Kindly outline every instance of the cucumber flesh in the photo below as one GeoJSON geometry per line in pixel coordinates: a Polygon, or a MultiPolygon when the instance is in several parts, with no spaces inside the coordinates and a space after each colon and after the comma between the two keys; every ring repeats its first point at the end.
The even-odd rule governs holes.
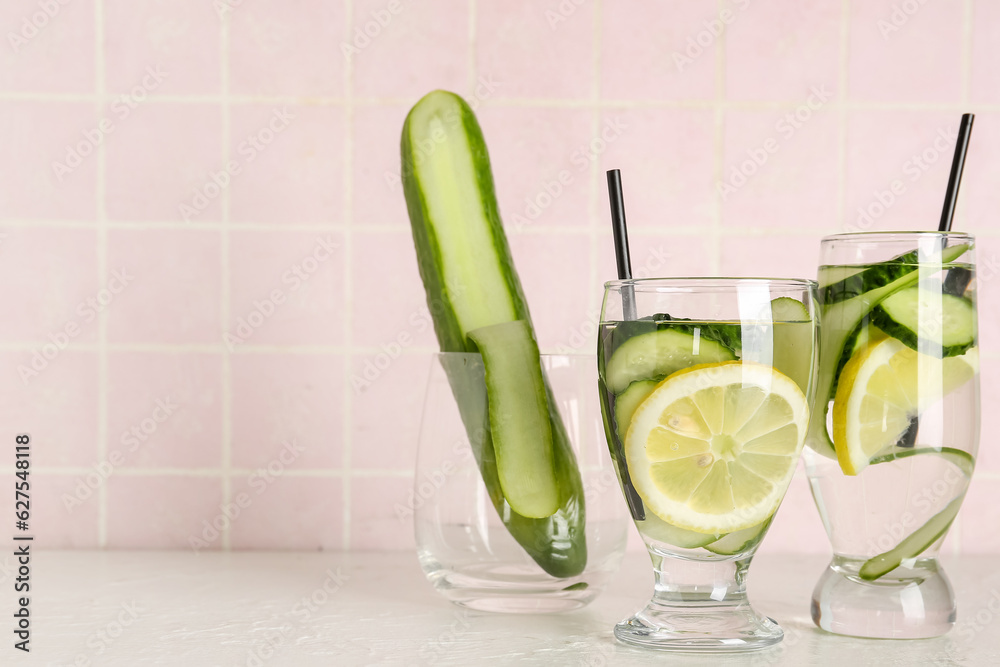
{"type": "MultiPolygon", "coordinates": [[[[842,351],[851,335],[871,310],[887,297],[897,291],[911,286],[918,281],[923,271],[916,271],[916,266],[910,265],[909,270],[893,280],[851,298],[836,301],[822,300],[823,305],[820,349],[825,351],[818,368],[815,399],[817,408],[811,411],[810,432],[807,442],[815,452],[836,460],[836,452],[827,430],[827,416],[838,365],[843,353],[828,354],[833,350],[842,351]]],[[[970,249],[968,243],[946,247],[941,254],[942,263],[953,262],[970,249]]],[[[880,273],[883,281],[896,273],[896,269],[880,273]]],[[[866,273],[883,265],[877,265],[860,273],[866,273]]],[[[855,280],[854,276],[840,282],[855,280]]],[[[872,284],[870,276],[866,284],[872,284]]],[[[913,251],[912,255],[916,258],[917,251],[913,251]]],[[[899,260],[890,260],[887,265],[899,260]]],[[[929,265],[925,264],[920,268],[924,269],[929,265]]]]}
{"type": "Polygon", "coordinates": [[[975,309],[970,301],[965,298],[914,286],[899,291],[885,298],[872,312],[872,322],[886,333],[915,350],[937,357],[957,356],[963,354],[975,343],[976,331],[975,309]]]}
{"type": "Polygon", "coordinates": [[[736,355],[731,349],[716,341],[701,337],[699,331],[694,334],[672,328],[665,328],[628,339],[616,349],[607,363],[605,376],[609,390],[619,395],[633,382],[643,380],[660,380],[679,370],[700,364],[736,360],[736,355]]]}
{"type": "MultiPolygon", "coordinates": [[[[841,280],[831,282],[821,289],[821,302],[828,305],[861,296],[895,281],[904,276],[916,271],[921,262],[921,255],[919,250],[913,250],[886,261],[878,263],[850,274],[845,275],[841,280]]],[[[852,267],[844,267],[845,271],[852,270],[852,267]]],[[[946,262],[951,260],[942,260],[946,262]]]]}
{"type": "Polygon", "coordinates": [[[549,419],[549,409],[537,346],[527,322],[520,320],[488,326],[470,331],[469,338],[478,346],[483,358],[491,429],[500,485],[506,499],[513,510],[528,518],[543,518],[553,515],[559,507],[559,491],[554,471],[552,434],[549,419]]]}
{"type": "Polygon", "coordinates": [[[859,572],[860,578],[869,581],[876,580],[900,566],[902,561],[915,558],[944,536],[960,510],[964,494],[953,500],[940,512],[932,517],[913,533],[902,540],[895,548],[871,558],[864,563],[859,572]]]}
{"type": "Polygon", "coordinates": [[[662,520],[650,512],[644,521],[637,523],[641,534],[646,538],[672,545],[676,547],[692,549],[703,547],[718,540],[720,536],[712,534],[706,534],[679,528],[662,520]]]}
{"type": "Polygon", "coordinates": [[[771,302],[771,315],[773,323],[773,367],[796,382],[805,396],[809,396],[809,383],[812,376],[815,360],[815,327],[808,311],[803,303],[790,297],[778,297],[771,302]]]}
{"type": "Polygon", "coordinates": [[[513,273],[508,252],[498,251],[492,211],[493,186],[491,177],[485,182],[477,168],[485,148],[476,132],[465,132],[462,102],[449,92],[437,91],[423,98],[409,113],[404,131],[404,164],[411,159],[410,178],[413,187],[421,193],[421,214],[433,233],[441,282],[461,329],[465,332],[492,324],[521,319],[516,303],[517,295],[511,293],[507,282],[513,273]]]}
{"type": "Polygon", "coordinates": [[[738,356],[742,346],[742,324],[732,324],[697,322],[687,318],[675,318],[668,314],[654,314],[652,318],[656,323],[658,329],[668,328],[672,330],[688,333],[701,339],[714,341],[728,348],[738,356]]]}
{"type": "Polygon", "coordinates": [[[773,520],[773,516],[758,525],[731,533],[712,543],[704,546],[707,551],[721,555],[734,555],[746,552],[758,543],[773,520]]]}
{"type": "Polygon", "coordinates": [[[658,384],[656,380],[640,380],[630,384],[627,389],[614,399],[616,425],[618,434],[623,442],[633,415],[641,403],[651,394],[658,384]]]}
{"type": "MultiPolygon", "coordinates": [[[[402,181],[420,272],[441,350],[445,352],[476,352],[475,344],[467,337],[470,330],[522,319],[530,329],[531,319],[502,226],[486,143],[472,109],[457,94],[436,90],[418,101],[405,120],[401,140],[402,181]]],[[[499,479],[498,464],[488,414],[482,368],[447,362],[441,357],[490,500],[509,533],[546,573],[556,577],[578,576],[586,567],[585,499],[582,481],[569,436],[559,414],[550,388],[545,384],[555,475],[560,490],[560,508],[552,515],[541,519],[521,515],[508,503],[499,479]]]]}

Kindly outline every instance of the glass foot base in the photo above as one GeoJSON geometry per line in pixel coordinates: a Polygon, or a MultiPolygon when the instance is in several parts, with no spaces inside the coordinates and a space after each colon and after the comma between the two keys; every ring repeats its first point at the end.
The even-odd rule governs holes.
{"type": "Polygon", "coordinates": [[[428,579],[438,592],[453,603],[466,608],[480,611],[517,614],[552,613],[576,610],[586,606],[600,593],[608,573],[601,571],[567,579],[556,579],[542,572],[535,566],[522,563],[476,563],[454,568],[446,568],[432,558],[421,555],[421,564],[428,579]]]}
{"type": "Polygon", "coordinates": [[[617,639],[626,644],[648,648],[690,652],[741,652],[769,647],[779,643],[783,637],[783,630],[771,619],[760,615],[747,605],[736,606],[665,606],[654,602],[638,613],[615,626],[614,633],[617,639]]]}
{"type": "Polygon", "coordinates": [[[939,636],[948,632],[954,624],[956,616],[954,593],[949,581],[934,559],[920,559],[911,563],[909,567],[901,567],[874,581],[863,581],[857,574],[864,562],[835,557],[814,588],[811,606],[812,618],[817,626],[831,633],[870,638],[927,638],[939,636]]]}

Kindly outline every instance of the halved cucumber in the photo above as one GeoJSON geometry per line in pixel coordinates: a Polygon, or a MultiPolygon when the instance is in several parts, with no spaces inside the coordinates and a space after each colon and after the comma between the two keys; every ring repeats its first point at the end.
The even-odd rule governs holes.
{"type": "Polygon", "coordinates": [[[654,380],[640,380],[630,384],[627,389],[615,398],[615,415],[617,430],[620,438],[624,441],[632,416],[638,407],[652,392],[659,383],[654,380]]]}
{"type": "Polygon", "coordinates": [[[773,514],[772,517],[758,525],[731,533],[714,542],[704,546],[707,551],[721,555],[735,555],[746,551],[759,541],[762,535],[766,531],[773,519],[773,514]]]}
{"type": "Polygon", "coordinates": [[[608,361],[605,374],[608,390],[620,395],[633,381],[662,379],[681,369],[700,364],[736,360],[736,355],[731,349],[714,340],[701,337],[699,332],[692,334],[672,328],[668,328],[632,337],[619,346],[608,361]]]}
{"type": "Polygon", "coordinates": [[[472,330],[467,335],[478,347],[483,359],[488,400],[489,417],[500,485],[505,498],[513,510],[528,518],[543,518],[553,515],[559,507],[559,491],[554,469],[552,436],[546,391],[539,360],[538,348],[528,324],[523,319],[472,330]]]}
{"type": "Polygon", "coordinates": [[[965,493],[951,501],[941,512],[932,517],[912,534],[902,540],[896,547],[865,562],[859,572],[860,578],[870,581],[875,580],[897,568],[905,560],[917,557],[941,538],[945,534],[959,512],[965,493]]]}
{"type": "MultiPolygon", "coordinates": [[[[444,352],[476,352],[467,334],[478,328],[519,320],[530,330],[530,314],[512,259],[499,214],[488,152],[478,121],[469,105],[457,95],[438,89],[418,101],[406,118],[401,137],[402,182],[420,271],[440,347],[444,352]]],[[[543,570],[556,577],[575,577],[585,569],[587,560],[584,489],[569,436],[555,406],[551,391],[545,386],[554,472],[561,504],[555,513],[540,519],[521,515],[510,505],[500,482],[496,452],[506,443],[495,443],[491,425],[485,418],[483,380],[459,364],[443,364],[492,504],[512,536],[543,570]]],[[[496,350],[493,367],[540,366],[537,351],[529,358],[522,351],[496,350]]],[[[542,398],[532,395],[537,411],[542,409],[542,398]]]]}
{"type": "Polygon", "coordinates": [[[883,300],[873,311],[871,316],[872,322],[886,333],[915,350],[938,357],[961,355],[975,343],[976,333],[975,309],[969,299],[914,286],[896,292],[883,300]]]}

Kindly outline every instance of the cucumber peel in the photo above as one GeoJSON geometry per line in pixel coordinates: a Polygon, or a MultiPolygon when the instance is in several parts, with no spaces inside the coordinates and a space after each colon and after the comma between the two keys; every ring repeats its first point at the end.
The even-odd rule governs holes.
{"type": "Polygon", "coordinates": [[[639,529],[641,534],[647,538],[666,543],[676,547],[692,549],[703,547],[717,541],[720,536],[713,534],[706,534],[677,527],[662,520],[654,514],[649,513],[639,529]]]}
{"type": "Polygon", "coordinates": [[[975,308],[969,299],[944,293],[940,290],[927,290],[915,285],[898,291],[884,299],[872,312],[872,322],[889,335],[899,340],[914,350],[940,358],[964,354],[976,341],[976,323],[975,308]]]}
{"type": "Polygon", "coordinates": [[[912,448],[898,448],[888,453],[874,457],[869,461],[869,465],[903,459],[916,455],[935,454],[943,457],[957,467],[967,477],[971,478],[975,463],[974,457],[969,453],[960,449],[948,447],[933,448],[929,447],[916,447],[912,448]]]}
{"type": "MultiPolygon", "coordinates": [[[[522,319],[530,331],[531,319],[501,222],[487,148],[479,125],[471,108],[460,96],[439,89],[422,98],[410,111],[403,126],[400,149],[402,181],[419,268],[439,344],[443,352],[477,352],[475,343],[468,338],[469,331],[522,319]]],[[[571,442],[559,414],[549,385],[544,383],[552,445],[553,472],[559,491],[559,506],[556,512],[543,518],[524,516],[513,508],[503,493],[482,368],[441,358],[491,502],[510,534],[545,572],[556,577],[573,577],[584,571],[587,560],[584,489],[571,442]]],[[[539,363],[537,353],[532,360],[501,351],[502,363],[513,366],[539,363]]]]}
{"type": "Polygon", "coordinates": [[[639,406],[652,392],[659,383],[655,380],[640,380],[630,384],[621,394],[615,397],[614,404],[616,426],[621,439],[624,440],[633,415],[639,406]]]}
{"type": "MultiPolygon", "coordinates": [[[[957,515],[964,497],[964,493],[952,501],[940,512],[932,517],[924,524],[892,549],[873,557],[864,563],[859,573],[860,577],[865,580],[875,580],[895,569],[905,560],[917,557],[944,535],[957,515]]],[[[971,478],[975,462],[973,456],[964,450],[946,447],[937,448],[922,447],[895,451],[873,458],[869,464],[883,463],[918,455],[931,454],[939,455],[945,458],[958,468],[965,476],[971,478]]]]}
{"type": "Polygon", "coordinates": [[[725,535],[720,539],[705,546],[706,550],[719,555],[735,555],[746,552],[760,541],[773,520],[773,515],[760,524],[725,535]]]}
{"type": "Polygon", "coordinates": [[[871,558],[864,563],[859,572],[860,578],[867,581],[873,581],[896,569],[905,560],[917,557],[932,545],[944,536],[959,512],[965,493],[954,499],[940,512],[932,517],[923,525],[900,542],[895,548],[871,558]]]}
{"type": "MultiPolygon", "coordinates": [[[[866,316],[883,300],[891,294],[915,284],[930,265],[926,263],[918,267],[913,263],[919,259],[917,250],[897,258],[871,267],[825,288],[821,302],[823,306],[820,349],[826,351],[822,354],[817,376],[815,400],[816,409],[812,411],[808,443],[814,451],[829,458],[836,458],[836,452],[826,427],[827,417],[838,365],[843,353],[828,354],[830,350],[842,351],[851,335],[866,316]],[[856,288],[844,286],[830,290],[841,283],[863,285],[871,289],[847,298],[840,297],[856,288]],[[906,263],[902,259],[913,256],[906,263]]],[[[969,243],[945,247],[941,253],[941,263],[946,264],[956,260],[970,248],[969,243]]]]}
{"type": "Polygon", "coordinates": [[[490,422],[501,490],[513,510],[528,518],[543,518],[553,515],[559,507],[559,491],[555,475],[552,450],[553,446],[548,405],[537,345],[528,324],[523,319],[472,330],[468,335],[481,351],[485,370],[490,422]]]}
{"type": "Polygon", "coordinates": [[[700,364],[735,360],[736,356],[732,349],[714,340],[700,337],[700,331],[695,334],[672,327],[661,329],[629,338],[616,349],[607,363],[605,374],[608,390],[620,395],[633,382],[643,380],[659,380],[685,368],[700,364]]]}

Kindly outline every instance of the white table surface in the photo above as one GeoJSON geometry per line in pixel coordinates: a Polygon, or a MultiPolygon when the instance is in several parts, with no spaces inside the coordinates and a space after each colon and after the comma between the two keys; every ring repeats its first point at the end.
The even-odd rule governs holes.
{"type": "Polygon", "coordinates": [[[750,595],[758,609],[779,621],[786,633],[784,644],[763,652],[730,657],[671,655],[634,649],[615,643],[610,628],[645,603],[651,588],[651,571],[645,554],[629,554],[611,587],[586,609],[559,615],[503,616],[463,610],[439,597],[425,580],[413,553],[313,553],[39,552],[32,558],[31,654],[13,649],[13,578],[8,571],[0,572],[1,665],[337,665],[753,665],[1000,665],[1000,556],[944,559],[959,598],[959,625],[946,637],[928,640],[862,640],[831,635],[815,629],[808,615],[809,594],[826,561],[815,557],[760,555],[750,571],[750,595]],[[302,602],[314,595],[311,611],[302,602]]]}

